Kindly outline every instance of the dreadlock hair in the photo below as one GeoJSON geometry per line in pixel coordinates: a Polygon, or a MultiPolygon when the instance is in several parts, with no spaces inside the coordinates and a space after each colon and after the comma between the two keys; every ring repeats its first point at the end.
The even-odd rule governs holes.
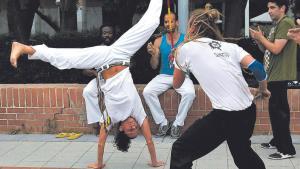
{"type": "Polygon", "coordinates": [[[221,14],[220,13],[217,9],[195,9],[191,14],[188,25],[189,27],[194,29],[189,31],[187,34],[188,41],[192,41],[199,38],[204,37],[206,37],[217,40],[224,41],[224,39],[221,34],[217,25],[216,26],[216,22],[219,18],[221,14]]]}
{"type": "Polygon", "coordinates": [[[121,125],[121,121],[118,125],[117,130],[117,132],[114,138],[114,146],[117,147],[118,150],[124,152],[128,152],[129,146],[130,148],[131,140],[133,138],[128,137],[124,132],[125,131],[120,131],[119,129],[121,125]]]}

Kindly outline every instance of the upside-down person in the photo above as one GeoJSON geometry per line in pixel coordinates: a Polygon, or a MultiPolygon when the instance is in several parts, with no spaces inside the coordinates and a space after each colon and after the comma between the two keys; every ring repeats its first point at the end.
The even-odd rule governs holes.
{"type": "Polygon", "coordinates": [[[88,168],[95,168],[99,169],[104,168],[105,165],[103,160],[104,148],[108,132],[113,124],[118,124],[119,131],[115,138],[115,144],[120,151],[125,151],[129,148],[130,140],[136,137],[140,127],[146,140],[151,159],[150,166],[157,167],[164,165],[164,162],[157,160],[155,149],[152,139],[149,123],[141,101],[132,79],[128,66],[131,57],[151,36],[159,24],[162,5],[162,0],[151,0],[148,8],[146,12],[139,22],[120,37],[116,42],[109,46],[97,46],[88,48],[76,49],[61,49],[49,48],[45,45],[29,46],[15,42],[12,45],[12,49],[10,59],[12,65],[17,68],[17,60],[24,54],[28,54],[30,59],[38,59],[47,62],[60,69],[69,69],[73,68],[82,69],[87,69],[96,68],[100,72],[100,85],[101,89],[104,94],[104,101],[106,109],[103,113],[98,144],[98,158],[97,162],[89,165],[88,168]]]}
{"type": "Polygon", "coordinates": [[[209,98],[212,104],[213,110],[203,118],[196,121],[174,143],[172,147],[171,158],[171,169],[191,169],[193,161],[207,154],[216,148],[226,140],[237,168],[244,169],[265,169],[264,163],[251,147],[250,137],[252,136],[256,118],[256,107],[253,101],[253,97],[243,76],[241,68],[248,68],[253,72],[260,85],[258,93],[265,97],[269,97],[270,93],[267,89],[266,74],[262,64],[257,61],[250,55],[240,47],[234,44],[224,42],[215,22],[219,16],[219,12],[214,9],[209,10],[200,9],[193,11],[188,23],[187,41],[183,43],[183,45],[177,49],[177,56],[175,56],[175,66],[173,84],[174,88],[180,87],[185,78],[185,73],[192,72],[209,98]]]}

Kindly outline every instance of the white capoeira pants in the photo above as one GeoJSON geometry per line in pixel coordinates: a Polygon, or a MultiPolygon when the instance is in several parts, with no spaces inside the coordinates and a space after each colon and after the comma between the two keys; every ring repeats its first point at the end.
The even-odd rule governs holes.
{"type": "Polygon", "coordinates": [[[35,53],[28,59],[36,59],[48,62],[59,69],[69,69],[73,68],[80,69],[87,69],[98,68],[104,65],[111,64],[116,62],[125,61],[130,61],[130,59],[147,41],[151,36],[158,26],[160,22],[160,17],[162,6],[162,0],[151,0],[149,7],[146,12],[137,24],[135,25],[126,32],[115,42],[109,46],[98,46],[86,48],[74,48],[70,49],[62,48],[49,48],[45,45],[31,46],[35,49],[35,53]]]}
{"type": "MultiPolygon", "coordinates": [[[[109,64],[121,61],[129,61],[132,56],[146,43],[158,26],[160,22],[160,18],[162,7],[162,0],[151,0],[147,10],[139,22],[122,35],[117,41],[110,46],[98,46],[87,48],[65,49],[49,48],[45,45],[31,46],[35,49],[35,53],[28,59],[36,59],[48,62],[59,69],[72,69],[70,68],[85,69],[97,68],[109,64]]],[[[122,78],[122,80],[113,79],[115,81],[108,79],[106,83],[102,83],[101,87],[104,91],[106,108],[114,111],[109,111],[114,113],[115,117],[109,114],[114,122],[116,122],[125,118],[130,110],[118,109],[117,106],[121,104],[127,104],[132,102],[139,104],[136,99],[133,99],[128,95],[129,100],[126,100],[126,97],[116,94],[121,91],[111,91],[108,89],[115,90],[127,90],[122,84],[127,78],[125,77],[131,76],[128,69],[127,70],[114,76],[122,78]],[[121,74],[125,76],[117,76],[121,74]]],[[[132,80],[127,82],[130,87],[134,86],[132,80]],[[129,85],[130,82],[133,85],[129,85]]],[[[92,116],[89,122],[97,121],[100,119],[93,119],[92,116]]],[[[133,96],[139,96],[137,94],[133,96]]]]}
{"type": "Polygon", "coordinates": [[[87,120],[88,124],[96,123],[100,121],[101,122],[103,122],[101,116],[101,114],[98,102],[98,90],[97,85],[96,78],[92,80],[86,85],[86,86],[83,91],[83,96],[85,100],[85,104],[87,116],[87,120]]]}
{"type": "MultiPolygon", "coordinates": [[[[171,75],[159,74],[148,83],[144,89],[143,94],[143,95],[148,106],[152,114],[154,120],[156,124],[161,124],[165,125],[167,121],[167,120],[163,111],[158,97],[159,95],[167,90],[172,87],[173,83],[173,76],[171,75]]],[[[184,82],[180,88],[176,89],[175,90],[181,95],[181,99],[175,121],[173,123],[174,126],[182,126],[184,125],[184,121],[191,106],[195,97],[195,89],[193,83],[190,79],[191,78],[186,77],[184,82]]]]}

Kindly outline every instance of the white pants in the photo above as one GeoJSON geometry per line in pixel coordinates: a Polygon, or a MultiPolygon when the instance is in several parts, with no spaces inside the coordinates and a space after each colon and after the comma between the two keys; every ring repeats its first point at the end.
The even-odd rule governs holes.
{"type": "MultiPolygon", "coordinates": [[[[159,74],[147,84],[148,85],[144,88],[143,95],[148,106],[152,114],[154,120],[156,124],[160,124],[167,120],[163,111],[160,104],[158,97],[159,95],[167,90],[172,87],[173,81],[173,76],[171,75],[159,74]]],[[[193,83],[190,79],[186,77],[184,82],[180,88],[176,89],[175,89],[181,96],[181,100],[178,109],[178,114],[177,112],[176,118],[173,124],[175,126],[182,126],[184,125],[184,121],[191,106],[195,97],[195,89],[193,83]]]]}
{"type": "Polygon", "coordinates": [[[87,120],[88,124],[90,124],[95,123],[100,121],[102,115],[99,108],[98,99],[98,92],[96,78],[92,80],[86,85],[86,86],[83,91],[83,96],[85,100],[86,111],[87,115],[87,120]]]}
{"type": "Polygon", "coordinates": [[[151,0],[149,7],[146,12],[137,24],[135,25],[126,32],[116,41],[112,45],[108,46],[97,46],[86,48],[74,48],[70,49],[66,48],[49,48],[45,45],[31,46],[35,49],[35,53],[28,59],[38,59],[43,61],[48,62],[54,66],[59,69],[69,69],[73,68],[80,69],[88,69],[97,68],[107,64],[111,64],[115,62],[124,61],[129,61],[132,56],[144,45],[151,36],[156,29],[159,24],[161,11],[162,7],[162,0],[151,0]]]}

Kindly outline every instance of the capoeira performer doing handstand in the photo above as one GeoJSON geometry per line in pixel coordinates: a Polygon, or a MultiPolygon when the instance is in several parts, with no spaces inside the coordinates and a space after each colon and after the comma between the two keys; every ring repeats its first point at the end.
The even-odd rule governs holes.
{"type": "Polygon", "coordinates": [[[24,54],[28,54],[30,59],[38,59],[47,62],[60,69],[72,69],[70,68],[84,69],[97,68],[101,73],[100,87],[105,96],[104,101],[106,109],[103,113],[98,145],[98,162],[88,166],[91,168],[103,168],[105,165],[103,160],[104,148],[105,143],[109,130],[113,124],[119,124],[119,134],[115,139],[115,143],[118,149],[122,151],[127,151],[131,139],[136,137],[138,133],[138,128],[141,127],[142,132],[146,140],[151,159],[150,165],[154,167],[158,167],[165,164],[157,159],[155,149],[152,139],[149,123],[141,101],[132,79],[128,66],[131,56],[148,40],[160,23],[160,17],[162,6],[162,0],[151,0],[149,7],[144,15],[139,22],[125,33],[114,43],[110,46],[98,46],[80,49],[61,49],[49,48],[45,45],[29,46],[15,42],[12,45],[12,49],[10,59],[12,65],[17,68],[17,60],[24,54]]]}
{"type": "Polygon", "coordinates": [[[185,73],[190,71],[194,75],[212,103],[213,110],[203,118],[196,121],[183,134],[179,139],[175,141],[172,148],[170,169],[191,169],[193,161],[209,153],[226,140],[236,166],[240,169],[265,169],[264,163],[251,147],[250,137],[252,136],[256,118],[256,107],[253,101],[253,97],[243,76],[241,68],[248,68],[253,72],[257,80],[260,81],[260,87],[258,93],[265,97],[269,97],[270,93],[267,89],[266,73],[262,64],[257,61],[245,51],[235,44],[228,43],[224,42],[215,22],[218,18],[219,14],[217,10],[205,10],[201,9],[193,11],[188,24],[187,42],[177,49],[176,64],[173,78],[173,84],[174,88],[180,87],[185,79],[185,73]]]}

